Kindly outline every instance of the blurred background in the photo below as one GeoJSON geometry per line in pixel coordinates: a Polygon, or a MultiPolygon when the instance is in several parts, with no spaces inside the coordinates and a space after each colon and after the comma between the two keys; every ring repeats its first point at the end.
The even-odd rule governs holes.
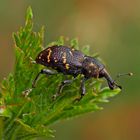
{"type": "Polygon", "coordinates": [[[118,74],[116,73],[131,72],[135,73],[133,77],[126,77],[120,78],[118,82],[124,87],[121,94],[111,100],[110,104],[104,105],[105,109],[95,113],[91,113],[75,119],[58,123],[53,126],[56,130],[56,137],[54,140],[104,140],[140,140],[140,86],[139,88],[140,80],[140,0],[66,0],[42,0],[38,1],[28,0],[11,0],[13,1],[5,0],[1,0],[0,3],[0,81],[7,76],[9,72],[13,71],[14,65],[14,55],[12,33],[18,30],[20,26],[24,24],[25,11],[29,5],[32,7],[34,14],[34,22],[35,30],[40,29],[41,25],[45,25],[46,30],[45,35],[45,44],[55,40],[61,35],[72,38],[77,37],[79,38],[80,46],[88,44],[91,46],[91,52],[95,53],[98,52],[100,56],[106,63],[109,71],[114,78],[118,74]]]}

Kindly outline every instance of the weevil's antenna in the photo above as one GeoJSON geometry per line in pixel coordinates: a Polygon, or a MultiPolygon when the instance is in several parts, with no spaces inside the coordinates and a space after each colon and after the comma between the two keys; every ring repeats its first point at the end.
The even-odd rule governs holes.
{"type": "Polygon", "coordinates": [[[128,75],[129,76],[133,76],[133,73],[132,72],[128,73],[119,74],[115,77],[118,78],[122,76],[128,75]]]}
{"type": "Polygon", "coordinates": [[[122,76],[127,76],[125,75],[129,76],[133,76],[133,73],[131,72],[127,73],[125,73],[119,74],[117,75],[114,81],[118,80],[116,79],[122,76]]]}

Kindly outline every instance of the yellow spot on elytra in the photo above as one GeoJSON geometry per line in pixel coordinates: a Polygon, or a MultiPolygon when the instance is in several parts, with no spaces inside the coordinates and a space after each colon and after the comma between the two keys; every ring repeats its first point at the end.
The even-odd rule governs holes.
{"type": "Polygon", "coordinates": [[[52,50],[50,48],[46,51],[48,51],[47,60],[48,64],[50,62],[50,58],[52,50]]]}
{"type": "Polygon", "coordinates": [[[58,62],[59,61],[55,58],[57,57],[54,57],[54,62],[58,62]]]}
{"type": "Polygon", "coordinates": [[[54,61],[57,62],[59,61],[55,59],[54,61]]]}
{"type": "Polygon", "coordinates": [[[95,64],[91,62],[91,63],[88,65],[92,67],[96,65],[95,64]]]}
{"type": "Polygon", "coordinates": [[[75,51],[74,47],[73,49],[72,47],[72,51],[75,51]]]}
{"type": "Polygon", "coordinates": [[[67,63],[66,62],[66,58],[63,59],[63,64],[67,63]]]}
{"type": "Polygon", "coordinates": [[[64,52],[62,58],[66,58],[66,52],[64,52]]]}
{"type": "Polygon", "coordinates": [[[71,68],[69,66],[69,64],[65,64],[65,68],[67,69],[71,68]]]}
{"type": "Polygon", "coordinates": [[[89,73],[91,73],[91,70],[89,70],[89,73]]]}
{"type": "Polygon", "coordinates": [[[41,53],[38,58],[39,59],[41,59],[43,54],[41,53]]]}
{"type": "Polygon", "coordinates": [[[62,57],[63,61],[63,64],[67,63],[66,62],[66,53],[64,52],[62,57]]]}

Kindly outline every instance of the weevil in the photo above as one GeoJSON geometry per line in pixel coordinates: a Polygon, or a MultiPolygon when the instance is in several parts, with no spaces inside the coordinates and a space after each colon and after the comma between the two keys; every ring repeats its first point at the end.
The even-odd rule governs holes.
{"type": "Polygon", "coordinates": [[[55,70],[46,69],[42,69],[38,74],[34,80],[32,86],[33,87],[35,87],[36,82],[40,75],[43,74],[50,75],[54,75],[59,73],[63,73],[65,75],[71,75],[75,78],[71,79],[62,81],[59,87],[57,92],[53,97],[55,98],[60,95],[61,92],[65,85],[72,83],[76,77],[80,74],[84,75],[83,76],[81,81],[80,90],[80,97],[76,100],[81,100],[83,96],[84,96],[86,92],[85,87],[85,83],[88,79],[93,78],[102,78],[104,77],[107,81],[109,88],[112,90],[117,87],[118,87],[121,89],[122,87],[117,84],[111,77],[107,71],[104,65],[96,58],[88,56],[84,54],[80,51],[66,46],[59,46],[56,45],[49,47],[40,52],[36,58],[36,63],[39,64],[43,65],[47,67],[50,67],[55,70]]]}

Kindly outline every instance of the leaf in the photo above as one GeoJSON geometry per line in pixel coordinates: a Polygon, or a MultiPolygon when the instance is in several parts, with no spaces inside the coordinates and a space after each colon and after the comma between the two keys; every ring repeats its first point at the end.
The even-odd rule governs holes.
{"type": "Polygon", "coordinates": [[[84,52],[84,54],[89,55],[90,55],[90,46],[88,45],[86,45],[82,47],[82,52],[84,52]]]}
{"type": "Polygon", "coordinates": [[[78,50],[79,50],[79,45],[78,38],[74,38],[76,39],[72,39],[70,42],[70,46],[75,49],[78,50]]]}
{"type": "Polygon", "coordinates": [[[57,41],[54,41],[48,44],[47,47],[54,46],[55,45],[60,46],[64,45],[64,37],[62,36],[61,35],[57,41]]]}

